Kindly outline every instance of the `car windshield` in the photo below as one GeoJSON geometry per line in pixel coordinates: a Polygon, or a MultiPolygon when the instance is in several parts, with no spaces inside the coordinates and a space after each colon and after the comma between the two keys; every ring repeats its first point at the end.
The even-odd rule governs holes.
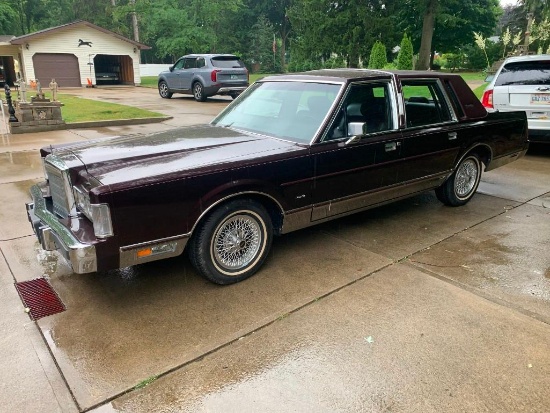
{"type": "Polygon", "coordinates": [[[495,86],[520,85],[550,85],[550,60],[542,60],[540,61],[514,62],[506,64],[503,68],[495,82],[495,86]]]}
{"type": "Polygon", "coordinates": [[[246,90],[241,97],[230,105],[212,121],[213,125],[236,128],[301,143],[309,143],[321,126],[337,96],[343,85],[337,84],[287,81],[258,82],[246,90]]]}

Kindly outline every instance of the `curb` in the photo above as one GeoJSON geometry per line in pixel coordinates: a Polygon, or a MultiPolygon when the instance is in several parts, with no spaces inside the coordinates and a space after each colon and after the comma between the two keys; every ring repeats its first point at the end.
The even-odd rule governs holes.
{"type": "Polygon", "coordinates": [[[79,122],[71,123],[67,123],[56,125],[30,126],[23,126],[11,128],[11,134],[18,134],[59,130],[93,128],[115,126],[135,125],[144,124],[159,123],[174,118],[171,116],[163,116],[165,117],[145,118],[123,119],[96,121],[79,122]]]}

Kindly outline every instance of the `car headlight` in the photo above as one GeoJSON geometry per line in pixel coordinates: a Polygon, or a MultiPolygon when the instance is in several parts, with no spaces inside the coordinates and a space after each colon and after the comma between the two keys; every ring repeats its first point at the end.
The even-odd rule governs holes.
{"type": "Polygon", "coordinates": [[[79,187],[73,187],[74,191],[75,201],[78,209],[88,218],[92,221],[92,211],[89,194],[87,191],[79,187]]]}

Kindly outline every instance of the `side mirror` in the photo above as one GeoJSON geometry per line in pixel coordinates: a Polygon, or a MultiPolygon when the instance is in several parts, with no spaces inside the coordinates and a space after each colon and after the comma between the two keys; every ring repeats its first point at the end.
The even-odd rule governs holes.
{"type": "Polygon", "coordinates": [[[169,71],[172,72],[173,72],[174,68],[173,64],[172,66],[169,67],[169,71]]]}
{"type": "Polygon", "coordinates": [[[366,122],[351,122],[349,123],[348,124],[348,136],[361,135],[365,134],[366,126],[366,122]]]}

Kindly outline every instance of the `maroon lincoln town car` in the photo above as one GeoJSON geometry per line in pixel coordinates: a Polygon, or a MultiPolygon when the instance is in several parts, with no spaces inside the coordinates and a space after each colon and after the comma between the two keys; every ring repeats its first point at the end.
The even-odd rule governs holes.
{"type": "Polygon", "coordinates": [[[215,283],[228,284],[248,278],[259,269],[270,251],[272,237],[434,189],[441,202],[454,207],[467,203],[477,190],[483,168],[491,170],[524,156],[528,146],[526,113],[522,112],[488,113],[460,76],[430,72],[384,71],[337,69],[268,77],[252,85],[209,124],[143,136],[121,137],[42,148],[46,181],[31,188],[32,203],[27,204],[28,217],[44,250],[58,250],[70,263],[77,274],[120,268],[179,255],[186,249],[198,272],[215,283]]]}

